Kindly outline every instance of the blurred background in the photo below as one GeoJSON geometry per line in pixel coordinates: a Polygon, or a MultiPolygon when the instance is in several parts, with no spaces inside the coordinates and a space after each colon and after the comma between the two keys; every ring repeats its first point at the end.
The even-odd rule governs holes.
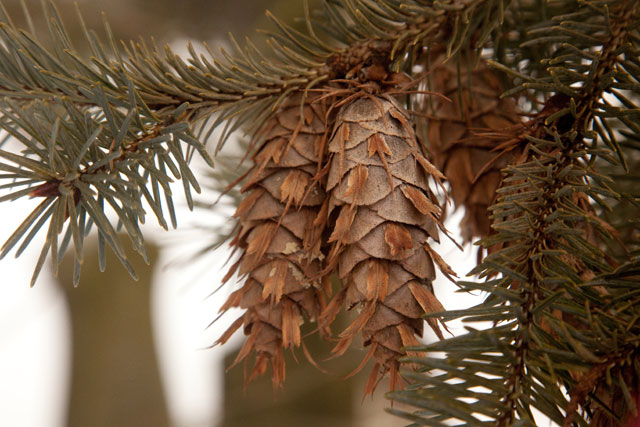
{"type": "MultiPolygon", "coordinates": [[[[97,249],[88,244],[80,285],[74,289],[71,284],[72,262],[65,260],[56,278],[51,268],[45,270],[34,288],[27,287],[43,235],[18,259],[7,257],[0,265],[0,426],[25,427],[165,427],[279,426],[390,427],[406,424],[384,412],[389,403],[382,397],[387,383],[381,383],[374,398],[362,401],[362,391],[368,370],[344,380],[363,358],[364,350],[352,350],[339,360],[323,361],[329,350],[322,342],[311,342],[309,346],[328,375],[311,366],[303,357],[287,360],[287,378],[284,392],[273,392],[268,375],[243,388],[243,370],[241,365],[225,373],[243,339],[241,332],[223,347],[208,348],[240,313],[231,312],[212,325],[220,305],[233,289],[233,283],[214,294],[225,271],[226,247],[197,260],[192,254],[215,239],[214,233],[203,233],[202,224],[211,229],[226,224],[234,208],[222,205],[214,212],[189,212],[182,202],[178,208],[179,229],[165,233],[150,216],[144,229],[152,265],[147,267],[137,255],[130,256],[140,280],[134,283],[116,259],[109,259],[106,274],[97,271],[97,249]]],[[[210,47],[225,46],[229,30],[239,39],[245,36],[259,37],[253,29],[270,27],[264,13],[266,8],[285,20],[302,14],[300,0],[79,0],[79,5],[87,25],[102,34],[102,10],[118,39],[154,39],[159,45],[170,44],[176,52],[186,53],[187,40],[197,45],[205,40],[210,47]]],[[[22,200],[0,206],[0,241],[7,239],[38,201],[22,200]]],[[[439,251],[462,277],[469,270],[476,253],[471,247],[462,253],[444,239],[439,251]]],[[[473,303],[474,296],[454,294],[454,285],[439,278],[435,292],[447,308],[462,308],[473,303]]],[[[81,37],[73,1],[55,1],[71,35],[81,37]]],[[[18,0],[2,0],[17,24],[25,20],[18,0]]],[[[27,0],[36,28],[43,28],[43,17],[38,0],[27,0]]],[[[454,214],[447,223],[453,235],[457,235],[458,215],[454,214]]],[[[200,198],[207,203],[216,196],[211,190],[200,198]]],[[[451,325],[453,332],[461,330],[460,325],[451,325]]],[[[181,195],[180,182],[174,194],[181,195]]],[[[235,141],[226,144],[232,151],[235,141]]]]}

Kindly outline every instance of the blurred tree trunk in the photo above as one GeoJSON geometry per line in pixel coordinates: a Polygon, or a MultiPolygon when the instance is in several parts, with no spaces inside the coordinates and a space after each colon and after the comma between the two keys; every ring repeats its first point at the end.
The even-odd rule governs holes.
{"type": "MultiPolygon", "coordinates": [[[[71,317],[73,342],[71,387],[68,410],[68,427],[139,427],[143,426],[160,427],[169,425],[165,401],[160,378],[151,329],[150,304],[150,288],[152,277],[152,267],[146,265],[139,255],[131,253],[129,258],[140,279],[135,283],[110,251],[107,257],[108,273],[99,273],[96,246],[86,247],[84,266],[80,283],[75,290],[72,285],[73,264],[70,256],[65,259],[60,272],[59,282],[66,295],[71,317]]],[[[158,249],[152,245],[146,245],[152,264],[157,257],[158,249]]]]}

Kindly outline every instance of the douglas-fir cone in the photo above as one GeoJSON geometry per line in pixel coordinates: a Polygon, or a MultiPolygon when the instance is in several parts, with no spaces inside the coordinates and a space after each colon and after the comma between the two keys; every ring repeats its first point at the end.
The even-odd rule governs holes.
{"type": "MultiPolygon", "coordinates": [[[[329,265],[336,265],[338,275],[346,286],[329,305],[321,320],[330,323],[338,306],[345,302],[348,309],[358,306],[361,310],[356,320],[340,334],[340,339],[333,352],[342,354],[359,331],[370,349],[363,363],[372,356],[375,362],[364,392],[373,393],[379,375],[390,371],[390,389],[399,386],[398,359],[407,354],[403,347],[416,346],[423,330],[422,314],[444,310],[433,294],[432,281],[435,277],[434,258],[446,271],[450,270],[429,246],[429,241],[438,241],[441,208],[428,183],[429,177],[439,184],[444,177],[422,154],[408,115],[391,96],[364,95],[340,109],[328,148],[331,155],[327,189],[330,194],[330,211],[339,211],[333,232],[328,240],[332,245],[328,261],[329,265]]],[[[430,325],[438,335],[442,336],[436,321],[431,319],[430,325]]]]}
{"type": "Polygon", "coordinates": [[[319,288],[317,278],[323,256],[319,240],[321,231],[316,222],[317,213],[326,202],[325,190],[314,180],[322,151],[325,132],[325,113],[322,102],[310,102],[314,99],[295,96],[285,101],[264,131],[264,141],[253,158],[254,164],[241,191],[248,194],[238,207],[234,216],[238,219],[237,230],[231,245],[241,251],[240,260],[229,270],[225,282],[236,272],[245,279],[243,286],[231,294],[221,311],[225,311],[232,307],[239,307],[246,310],[245,314],[235,321],[217,342],[223,345],[241,325],[248,337],[238,355],[234,364],[255,352],[255,365],[247,380],[265,372],[267,364],[271,364],[274,387],[281,386],[285,376],[283,349],[299,347],[301,343],[300,325],[304,317],[314,320],[324,307],[324,298],[319,288]]]}

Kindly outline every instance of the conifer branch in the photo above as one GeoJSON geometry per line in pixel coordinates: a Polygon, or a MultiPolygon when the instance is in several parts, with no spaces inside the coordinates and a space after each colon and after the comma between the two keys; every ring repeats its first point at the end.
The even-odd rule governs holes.
{"type": "MultiPolygon", "coordinates": [[[[616,402],[610,395],[617,389],[633,396],[635,392],[634,375],[612,386],[603,384],[606,394],[588,393],[578,382],[587,363],[596,363],[588,375],[597,390],[603,378],[591,379],[608,362],[607,368],[623,372],[628,361],[639,357],[635,349],[623,350],[618,342],[613,355],[606,346],[592,342],[593,317],[617,290],[606,286],[594,287],[589,284],[594,276],[611,274],[611,261],[594,238],[599,234],[612,239],[611,227],[595,226],[593,208],[587,199],[603,205],[601,196],[617,198],[617,194],[595,168],[594,157],[616,162],[607,151],[596,147],[597,122],[606,123],[603,93],[612,92],[617,81],[631,81],[620,65],[628,58],[623,48],[633,40],[638,13],[637,2],[586,2],[573,14],[554,17],[554,37],[540,36],[535,43],[551,43],[555,48],[554,56],[547,61],[549,77],[524,82],[521,87],[554,93],[545,103],[545,107],[521,134],[521,143],[528,155],[527,161],[507,168],[497,203],[492,207],[494,235],[484,240],[484,245],[493,248],[482,264],[472,272],[488,277],[500,276],[484,283],[461,282],[462,289],[489,291],[489,297],[477,307],[461,314],[468,321],[491,320],[501,325],[489,331],[472,331],[466,335],[420,349],[446,352],[447,362],[420,360],[427,370],[444,369],[446,373],[428,380],[423,375],[417,376],[416,391],[391,394],[392,399],[414,403],[417,395],[437,399],[430,414],[410,416],[430,425],[438,425],[447,419],[461,419],[472,425],[481,424],[474,413],[489,416],[494,425],[507,426],[517,422],[536,423],[530,409],[534,407],[559,424],[569,425],[573,421],[585,426],[586,419],[607,418],[601,413],[616,402]],[[565,52],[583,52],[582,60],[597,48],[600,55],[591,57],[591,66],[583,67],[565,52]],[[558,382],[570,390],[571,399],[541,387],[558,382]],[[451,387],[448,381],[454,377],[463,381],[455,386],[458,393],[432,394],[440,386],[451,387]],[[493,398],[468,391],[479,385],[493,391],[493,398]],[[453,400],[465,395],[474,398],[474,403],[454,405],[453,400]],[[464,406],[465,419],[453,406],[464,406]],[[571,25],[576,16],[586,25],[571,25]],[[502,370],[495,370],[502,359],[506,367],[502,370]],[[596,406],[600,412],[590,412],[596,406]]],[[[619,146],[607,137],[604,141],[624,162],[619,146]]],[[[615,117],[633,130],[633,126],[620,111],[615,117]]],[[[597,336],[612,338],[604,328],[598,328],[597,336]]],[[[625,413],[619,406],[608,410],[618,416],[625,413]]],[[[635,107],[630,101],[622,109],[635,107]]]]}
{"type": "MultiPolygon", "coordinates": [[[[42,262],[49,247],[56,266],[72,237],[79,267],[82,260],[82,241],[93,226],[97,226],[101,236],[126,264],[123,249],[113,227],[103,212],[105,202],[116,212],[119,222],[127,231],[136,249],[144,255],[142,235],[139,226],[146,214],[142,204],[143,198],[151,208],[162,227],[167,228],[162,206],[164,200],[174,226],[176,222],[170,185],[174,178],[183,180],[187,201],[191,203],[191,187],[199,192],[200,188],[188,165],[181,144],[185,144],[201,152],[205,159],[211,160],[202,146],[190,133],[189,127],[180,116],[158,123],[150,116],[134,117],[137,110],[133,92],[127,110],[107,109],[109,117],[105,119],[102,111],[82,109],[63,99],[31,101],[26,110],[22,104],[4,100],[0,104],[0,111],[8,121],[3,128],[23,146],[22,155],[0,150],[0,169],[5,172],[2,177],[10,181],[2,187],[13,191],[2,196],[1,201],[14,200],[24,196],[45,198],[48,210],[44,211],[42,203],[7,241],[2,248],[0,257],[4,257],[22,239],[17,255],[23,251],[46,221],[50,219],[50,226],[41,258],[42,262]],[[58,242],[64,223],[69,223],[62,241],[58,242]]],[[[39,272],[39,267],[32,281],[32,285],[39,272]]],[[[74,278],[79,279],[79,270],[74,278]]]]}

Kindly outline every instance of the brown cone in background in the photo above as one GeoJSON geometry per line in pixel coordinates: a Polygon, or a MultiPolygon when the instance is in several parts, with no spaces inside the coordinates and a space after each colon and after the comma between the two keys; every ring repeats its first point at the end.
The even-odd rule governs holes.
{"type": "MultiPolygon", "coordinates": [[[[334,353],[339,356],[349,347],[354,337],[361,331],[366,346],[371,348],[359,368],[372,356],[375,363],[365,389],[365,394],[372,393],[380,377],[390,371],[390,389],[399,387],[398,358],[408,355],[403,347],[418,345],[417,337],[423,333],[423,314],[444,309],[434,295],[431,283],[435,276],[434,261],[448,274],[452,271],[429,246],[429,239],[438,241],[441,209],[427,182],[431,176],[438,184],[444,177],[422,155],[408,116],[391,97],[364,95],[341,107],[328,148],[330,154],[327,187],[330,197],[328,214],[337,219],[329,240],[332,245],[327,262],[329,270],[336,265],[338,274],[345,284],[344,288],[331,302],[321,316],[321,325],[330,324],[343,304],[360,309],[359,315],[340,335],[334,353]]],[[[441,336],[437,323],[433,318],[428,324],[441,336]]]]}
{"type": "Polygon", "coordinates": [[[435,97],[424,108],[427,115],[427,133],[429,149],[435,164],[445,175],[451,186],[451,193],[456,207],[465,206],[465,215],[461,223],[461,234],[466,242],[488,236],[492,230],[488,209],[496,200],[496,190],[500,187],[502,178],[500,170],[512,163],[522,151],[516,143],[519,139],[516,135],[522,123],[514,100],[510,98],[499,99],[504,89],[499,77],[482,59],[472,71],[465,65],[473,66],[473,59],[460,63],[460,77],[455,60],[444,62],[444,54],[437,55],[430,66],[429,89],[450,99],[435,97]]]}
{"type": "Polygon", "coordinates": [[[315,320],[325,305],[317,278],[324,257],[320,249],[322,228],[315,222],[318,214],[326,204],[326,192],[314,181],[324,149],[326,112],[322,102],[312,102],[314,98],[297,95],[284,101],[263,132],[263,141],[253,158],[254,165],[248,174],[242,192],[247,194],[238,207],[234,216],[238,219],[237,230],[231,246],[241,251],[240,257],[223,280],[227,281],[236,272],[244,281],[243,286],[231,294],[221,309],[222,313],[233,307],[239,307],[246,310],[216,342],[222,344],[242,325],[248,337],[236,358],[234,365],[254,351],[255,363],[247,381],[265,372],[268,364],[271,364],[273,387],[281,387],[285,377],[283,349],[292,349],[301,345],[300,325],[304,319],[315,320]]]}

